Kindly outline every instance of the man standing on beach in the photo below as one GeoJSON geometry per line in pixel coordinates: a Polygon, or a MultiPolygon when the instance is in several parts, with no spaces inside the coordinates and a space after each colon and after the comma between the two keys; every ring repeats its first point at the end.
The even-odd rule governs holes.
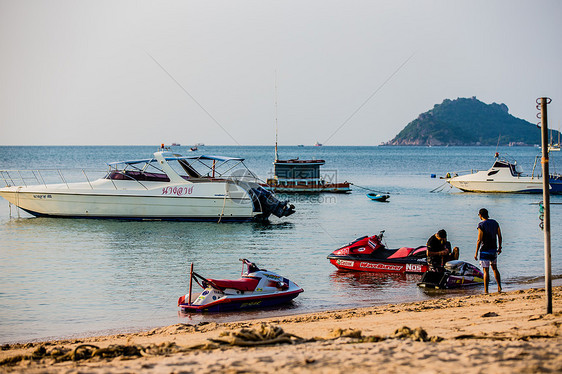
{"type": "Polygon", "coordinates": [[[498,292],[502,292],[500,274],[497,268],[497,255],[501,253],[502,245],[502,238],[500,226],[495,220],[489,219],[489,215],[487,209],[483,208],[479,210],[479,217],[481,220],[478,225],[478,233],[477,246],[475,256],[475,260],[478,260],[478,251],[480,251],[480,263],[483,269],[484,279],[485,293],[488,293],[489,273],[489,268],[491,265],[498,287],[498,292]]]}

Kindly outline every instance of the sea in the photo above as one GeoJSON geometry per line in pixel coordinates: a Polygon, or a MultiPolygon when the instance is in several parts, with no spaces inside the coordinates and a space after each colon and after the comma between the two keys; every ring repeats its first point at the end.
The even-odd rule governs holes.
{"type": "MultiPolygon", "coordinates": [[[[440,178],[451,172],[488,169],[493,164],[495,151],[516,161],[530,175],[540,149],[533,147],[424,147],[280,146],[279,158],[324,159],[322,174],[326,180],[353,182],[351,194],[279,195],[295,205],[297,213],[285,218],[272,217],[268,223],[221,223],[34,218],[0,198],[0,344],[139,331],[179,323],[221,322],[270,317],[482,293],[483,287],[450,290],[430,291],[416,287],[421,275],[396,275],[341,272],[328,262],[326,255],[359,237],[384,232],[384,241],[389,248],[422,246],[438,229],[445,229],[452,244],[460,248],[460,259],[474,264],[479,209],[485,207],[500,224],[505,239],[498,264],[505,291],[544,286],[544,234],[540,227],[539,204],[543,195],[465,193],[450,187],[440,178]],[[289,305],[279,308],[220,314],[182,314],[177,308],[177,298],[187,293],[189,268],[192,263],[196,272],[208,278],[237,279],[242,269],[241,258],[249,259],[260,267],[274,271],[296,282],[305,291],[289,305]],[[387,203],[372,201],[365,196],[370,191],[387,192],[390,196],[387,203]]],[[[158,146],[0,146],[0,169],[71,170],[67,182],[80,177],[104,176],[108,162],[149,158],[158,146]]],[[[263,180],[272,175],[274,146],[202,146],[193,154],[220,155],[245,158],[245,165],[263,180]]],[[[562,196],[551,196],[551,244],[553,285],[562,285],[562,196]]],[[[562,172],[561,152],[551,152],[550,170],[562,172]]],[[[190,148],[181,146],[176,150],[186,153],[190,148]]],[[[535,171],[540,171],[540,160],[535,171]]]]}

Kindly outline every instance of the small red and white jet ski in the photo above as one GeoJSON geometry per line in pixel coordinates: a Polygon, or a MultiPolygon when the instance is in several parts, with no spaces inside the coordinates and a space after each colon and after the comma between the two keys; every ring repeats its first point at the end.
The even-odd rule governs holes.
{"type": "Polygon", "coordinates": [[[370,237],[366,236],[359,238],[347,245],[338,249],[326,257],[339,269],[372,272],[399,273],[425,273],[428,269],[426,254],[427,246],[421,246],[416,248],[404,247],[397,249],[387,249],[381,242],[384,234],[384,230],[378,234],[370,237]]]}
{"type": "Polygon", "coordinates": [[[423,276],[418,286],[425,288],[442,289],[460,288],[460,287],[480,285],[484,284],[483,275],[482,271],[477,267],[469,263],[459,260],[454,260],[446,263],[442,272],[426,272],[423,276]]]}
{"type": "Polygon", "coordinates": [[[300,294],[304,290],[288,279],[273,272],[258,268],[255,264],[245,259],[239,259],[243,262],[241,278],[236,280],[214,279],[203,277],[193,271],[193,264],[191,265],[189,293],[179,298],[178,305],[184,312],[220,312],[272,306],[289,302],[300,294]],[[204,289],[200,294],[192,294],[192,284],[193,280],[204,289]]]}

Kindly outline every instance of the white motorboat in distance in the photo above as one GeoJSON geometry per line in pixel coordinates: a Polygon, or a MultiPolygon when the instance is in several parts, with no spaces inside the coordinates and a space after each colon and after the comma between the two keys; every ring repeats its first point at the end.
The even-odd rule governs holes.
{"type": "Polygon", "coordinates": [[[155,220],[233,221],[265,220],[272,214],[278,217],[290,216],[294,211],[294,206],[285,201],[279,201],[272,192],[259,186],[257,178],[244,164],[242,158],[203,155],[187,157],[161,149],[148,159],[109,163],[108,173],[100,179],[85,182],[67,183],[60,172],[62,183],[48,184],[40,171],[0,170],[0,178],[7,187],[0,188],[0,195],[13,204],[34,216],[155,220]],[[21,175],[34,176],[33,186],[21,175]]]}
{"type": "MultiPolygon", "coordinates": [[[[516,161],[511,161],[501,157],[496,153],[495,161],[491,168],[485,171],[477,171],[473,173],[461,175],[448,173],[445,179],[452,186],[467,192],[500,193],[542,193],[542,177],[533,176],[525,176],[519,168],[516,161]]],[[[562,177],[553,174],[550,178],[550,193],[562,193],[562,177]]]]}

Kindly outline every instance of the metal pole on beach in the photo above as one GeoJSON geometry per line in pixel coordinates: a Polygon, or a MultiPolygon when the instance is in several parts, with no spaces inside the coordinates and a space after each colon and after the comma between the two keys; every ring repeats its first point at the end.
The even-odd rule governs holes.
{"type": "Polygon", "coordinates": [[[540,99],[541,122],[542,159],[541,160],[542,167],[543,185],[544,224],[544,246],[545,268],[545,281],[546,303],[546,314],[552,314],[552,292],[551,269],[551,244],[550,221],[550,202],[549,163],[548,134],[547,111],[547,106],[551,101],[551,99],[544,97],[536,100],[538,105],[540,99]]]}
{"type": "Polygon", "coordinates": [[[191,263],[190,270],[190,277],[189,286],[188,301],[188,305],[191,305],[192,286],[193,274],[193,263],[191,263]]]}

